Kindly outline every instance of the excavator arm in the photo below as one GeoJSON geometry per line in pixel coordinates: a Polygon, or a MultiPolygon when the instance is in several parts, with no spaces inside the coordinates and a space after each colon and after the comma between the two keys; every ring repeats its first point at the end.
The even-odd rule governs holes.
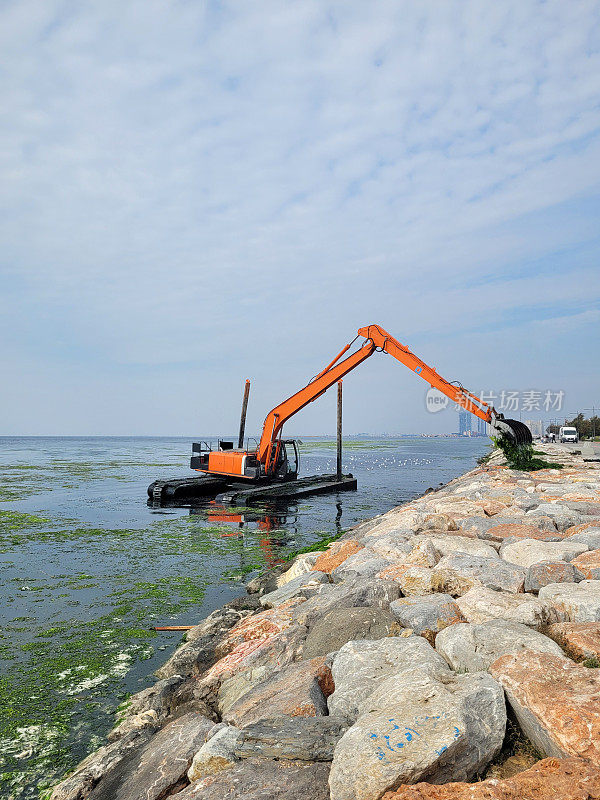
{"type": "Polygon", "coordinates": [[[457,383],[450,383],[437,373],[435,369],[429,366],[378,325],[370,325],[359,329],[358,334],[372,341],[377,349],[391,355],[421,377],[433,387],[439,390],[456,403],[488,423],[492,423],[492,409],[489,405],[457,383]]]}
{"type": "Polygon", "coordinates": [[[325,391],[377,351],[382,351],[392,356],[459,405],[490,424],[495,434],[507,436],[518,444],[529,444],[532,440],[528,427],[516,420],[506,420],[495,409],[459,384],[449,382],[378,325],[372,324],[358,330],[358,335],[366,340],[359,349],[342,361],[338,361],[353,344],[346,345],[327,367],[316,376],[302,389],[270,411],[265,420],[261,437],[257,450],[258,461],[264,466],[266,475],[270,474],[276,462],[277,443],[285,422],[307,405],[322,395],[325,391]]]}

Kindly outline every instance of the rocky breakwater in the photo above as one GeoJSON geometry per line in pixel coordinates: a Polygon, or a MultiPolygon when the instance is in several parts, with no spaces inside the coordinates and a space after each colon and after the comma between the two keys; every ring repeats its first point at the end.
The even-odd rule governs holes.
{"type": "Polygon", "coordinates": [[[194,628],[159,673],[157,684],[133,697],[106,743],[51,792],[52,800],[207,800],[277,798],[293,800],[405,800],[423,798],[600,798],[600,574],[600,469],[577,455],[546,445],[547,453],[564,468],[525,473],[506,468],[498,452],[488,462],[442,488],[355,527],[324,552],[299,555],[292,564],[251,581],[248,595],[223,606],[194,628]]]}

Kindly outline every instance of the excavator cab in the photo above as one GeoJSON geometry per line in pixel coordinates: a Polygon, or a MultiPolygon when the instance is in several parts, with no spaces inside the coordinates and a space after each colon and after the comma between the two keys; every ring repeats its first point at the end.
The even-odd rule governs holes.
{"type": "Polygon", "coordinates": [[[289,480],[293,480],[297,478],[299,467],[299,455],[296,440],[280,440],[279,445],[280,454],[276,469],[276,475],[277,479],[285,481],[289,480]]]}
{"type": "MultiPolygon", "coordinates": [[[[233,442],[219,440],[217,448],[213,449],[210,443],[203,441],[192,444],[192,457],[189,463],[192,469],[210,474],[246,480],[260,480],[265,478],[265,471],[258,460],[256,450],[233,448],[233,442]]],[[[299,453],[295,440],[283,440],[279,439],[273,442],[273,454],[271,460],[273,466],[269,478],[278,481],[287,481],[296,479],[299,467],[299,453]]]]}
{"type": "Polygon", "coordinates": [[[271,478],[277,481],[287,481],[296,479],[299,467],[299,455],[296,441],[279,439],[272,443],[272,453],[270,457],[270,462],[272,466],[271,478]]]}

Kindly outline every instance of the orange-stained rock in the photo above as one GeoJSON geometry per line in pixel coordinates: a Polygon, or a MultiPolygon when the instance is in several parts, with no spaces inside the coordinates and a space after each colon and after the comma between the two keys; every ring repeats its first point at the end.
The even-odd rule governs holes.
{"type": "Polygon", "coordinates": [[[570,657],[578,661],[590,658],[600,658],[600,622],[588,622],[580,623],[564,622],[551,625],[548,630],[548,635],[562,647],[570,657]]]}
{"type": "Polygon", "coordinates": [[[244,619],[230,630],[215,652],[221,658],[203,675],[203,682],[208,685],[254,665],[260,660],[265,659],[282,664],[294,658],[294,648],[297,643],[294,636],[295,631],[306,631],[291,621],[293,609],[302,602],[305,598],[293,598],[280,606],[266,610],[244,619]]]}
{"type": "Polygon", "coordinates": [[[432,584],[433,571],[431,568],[410,564],[393,564],[385,568],[377,575],[378,578],[386,580],[393,580],[399,583],[403,594],[407,596],[428,594],[433,591],[432,584]]]}
{"type": "Polygon", "coordinates": [[[481,505],[485,514],[490,517],[498,514],[505,511],[508,505],[509,504],[501,502],[498,500],[489,500],[486,502],[481,503],[481,505]]]}
{"type": "Polygon", "coordinates": [[[343,563],[348,557],[360,551],[364,547],[357,540],[351,539],[336,542],[325,552],[318,558],[313,567],[313,571],[320,571],[328,574],[343,563]]]}
{"type": "Polygon", "coordinates": [[[533,767],[504,780],[490,779],[475,783],[449,783],[441,785],[418,783],[411,786],[404,785],[395,790],[384,794],[382,800],[597,800],[600,796],[600,769],[586,760],[579,758],[548,758],[536,763],[533,767]]]}
{"type": "Polygon", "coordinates": [[[600,549],[585,552],[573,559],[571,563],[575,566],[584,574],[587,579],[592,579],[596,580],[600,579],[600,549]]]}
{"type": "Polygon", "coordinates": [[[555,539],[562,534],[555,530],[550,531],[542,530],[533,525],[516,523],[505,523],[487,528],[487,536],[497,541],[501,541],[512,537],[520,539],[535,539],[544,541],[555,539]]]}
{"type": "Polygon", "coordinates": [[[570,536],[579,533],[583,532],[590,528],[600,528],[600,519],[596,519],[577,525],[573,526],[569,528],[565,531],[565,536],[570,536]]]}
{"type": "Polygon", "coordinates": [[[335,685],[330,666],[323,661],[321,664],[317,664],[315,659],[315,676],[318,684],[326,700],[335,690],[335,685]]]}
{"type": "Polygon", "coordinates": [[[600,766],[600,671],[579,665],[564,657],[530,651],[503,656],[490,665],[489,671],[504,687],[508,700],[516,715],[522,730],[540,751],[549,756],[562,757],[571,755],[585,757],[600,766]]]}
{"type": "Polygon", "coordinates": [[[327,715],[327,705],[322,686],[329,690],[332,681],[330,669],[325,663],[324,656],[288,665],[271,675],[246,692],[223,713],[223,720],[240,728],[259,720],[285,716],[296,716],[311,717],[327,715]]]}
{"type": "Polygon", "coordinates": [[[268,638],[290,627],[292,620],[292,611],[305,598],[294,598],[279,606],[266,610],[245,618],[230,629],[216,650],[217,655],[222,657],[230,653],[235,647],[244,643],[268,638]]]}

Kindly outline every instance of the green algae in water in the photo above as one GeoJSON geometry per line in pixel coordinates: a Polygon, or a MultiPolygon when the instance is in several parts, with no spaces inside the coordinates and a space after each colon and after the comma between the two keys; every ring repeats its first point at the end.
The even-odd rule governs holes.
{"type": "MultiPolygon", "coordinates": [[[[0,634],[2,669],[0,716],[2,727],[0,797],[33,800],[101,744],[115,723],[115,711],[130,695],[152,684],[152,672],[163,663],[182,637],[177,633],[156,633],[151,627],[161,624],[194,624],[240,591],[236,580],[283,560],[318,535],[327,540],[314,545],[320,550],[340,532],[331,498],[301,503],[279,522],[278,512],[261,505],[226,510],[246,516],[241,527],[211,518],[214,508],[194,509],[194,513],[164,510],[159,513],[147,509],[145,490],[151,479],[170,476],[190,463],[187,455],[171,455],[162,444],[121,443],[116,452],[107,444],[61,442],[43,446],[38,465],[0,466],[5,510],[23,516],[0,516],[0,591],[4,591],[3,614],[7,623],[0,634]],[[276,516],[265,529],[257,527],[267,514],[276,516]]],[[[393,498],[369,505],[344,496],[344,512],[352,523],[360,521],[359,506],[375,514],[387,509],[398,497],[394,484],[393,498]]],[[[354,460],[362,450],[391,450],[396,442],[354,441],[346,445],[354,460]]],[[[33,461],[31,442],[4,457],[33,461]]],[[[334,439],[321,445],[327,456],[335,447],[334,439]]],[[[461,443],[470,453],[473,443],[461,443]]],[[[309,442],[308,450],[320,446],[309,442]]],[[[452,471],[461,472],[460,462],[452,471]]]]}
{"type": "Polygon", "coordinates": [[[50,524],[50,519],[33,515],[26,513],[2,509],[0,512],[0,532],[20,530],[36,526],[50,524]]]}
{"type": "Polygon", "coordinates": [[[265,566],[264,554],[257,542],[239,534],[230,538],[231,528],[208,526],[195,517],[165,518],[140,529],[67,528],[61,519],[12,513],[4,515],[4,534],[12,533],[8,526],[17,526],[19,537],[8,541],[13,552],[33,547],[58,546],[86,554],[86,565],[94,563],[94,552],[104,558],[127,559],[128,572],[98,574],[87,568],[72,572],[58,571],[50,582],[28,574],[22,564],[18,576],[9,579],[18,591],[33,592],[43,603],[60,601],[76,613],[81,603],[76,598],[84,590],[102,596],[87,605],[92,617],[54,622],[38,628],[30,615],[4,632],[0,652],[6,665],[0,687],[0,741],[5,744],[0,757],[0,797],[30,798],[54,784],[100,742],[114,723],[112,716],[124,694],[123,679],[135,666],[153,658],[157,633],[149,628],[154,624],[176,621],[179,614],[196,610],[194,622],[205,616],[200,611],[208,582],[218,582],[220,577],[195,574],[193,559],[208,555],[235,562],[241,554],[247,563],[221,571],[221,581],[234,581],[236,571],[265,566]],[[109,606],[110,612],[94,616],[94,608],[109,606]],[[160,565],[161,577],[149,575],[153,565],[160,565]],[[5,639],[28,633],[29,641],[5,639]],[[90,739],[88,731],[94,730],[101,737],[90,739]]]}

